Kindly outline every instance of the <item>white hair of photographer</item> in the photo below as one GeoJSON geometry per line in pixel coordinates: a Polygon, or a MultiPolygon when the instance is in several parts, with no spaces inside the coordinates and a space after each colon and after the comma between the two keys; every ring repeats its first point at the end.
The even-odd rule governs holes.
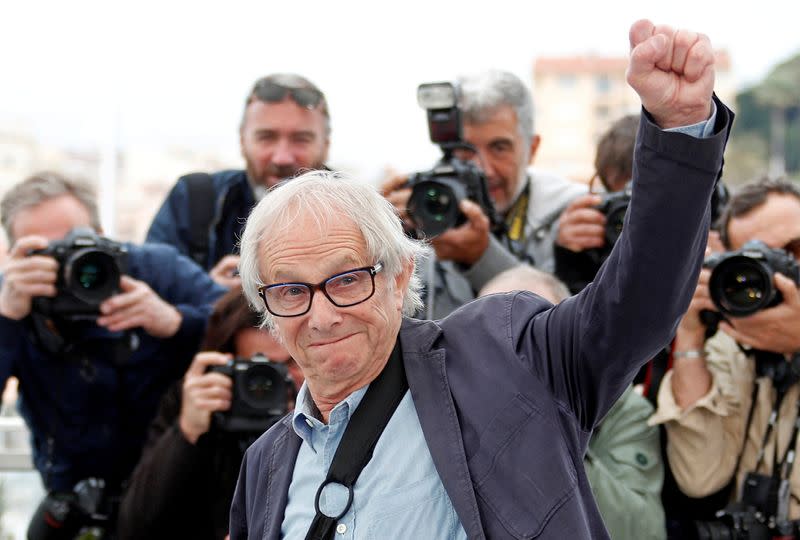
{"type": "Polygon", "coordinates": [[[389,286],[393,286],[394,280],[408,261],[413,260],[415,268],[404,296],[403,313],[410,316],[423,306],[420,296],[421,282],[417,274],[417,261],[429,251],[422,242],[411,239],[404,233],[401,221],[392,205],[372,186],[332,171],[314,170],[283,182],[268,192],[252,211],[247,221],[240,245],[241,258],[239,267],[244,293],[251,306],[263,315],[265,325],[273,327],[272,317],[267,311],[258,293],[258,287],[264,285],[259,271],[260,265],[259,257],[268,256],[258,249],[266,235],[274,236],[283,234],[297,224],[301,216],[312,215],[320,231],[325,231],[328,220],[335,216],[343,216],[352,221],[365,240],[369,261],[373,264],[379,261],[383,263],[389,286]]]}

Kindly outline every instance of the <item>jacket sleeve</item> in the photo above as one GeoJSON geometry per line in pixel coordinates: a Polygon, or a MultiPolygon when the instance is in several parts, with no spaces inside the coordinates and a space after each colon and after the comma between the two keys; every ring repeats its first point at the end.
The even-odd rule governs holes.
{"type": "Polygon", "coordinates": [[[120,540],[161,537],[166,531],[175,529],[175,524],[192,519],[192,513],[203,507],[202,501],[197,499],[205,494],[202,479],[202,471],[212,471],[210,453],[202,444],[202,439],[195,445],[190,444],[182,434],[177,424],[180,412],[181,396],[179,381],[168,392],[162,400],[158,415],[149,428],[148,437],[140,460],[131,477],[121,502],[118,520],[118,536],[120,540]]]}
{"type": "Polygon", "coordinates": [[[540,380],[545,381],[557,402],[572,412],[583,430],[591,430],[624,391],[642,365],[669,341],[693,294],[701,266],[709,228],[709,204],[713,187],[721,172],[723,153],[733,114],[718,101],[714,132],[707,138],[696,138],[687,134],[662,131],[643,112],[635,149],[632,199],[626,215],[623,233],[593,282],[579,294],[532,318],[521,297],[513,304],[511,317],[512,331],[518,340],[518,354],[540,380]]]}
{"type": "Polygon", "coordinates": [[[189,246],[191,235],[189,228],[189,210],[188,191],[185,183],[179,180],[173,187],[155,216],[146,236],[146,243],[163,243],[173,246],[182,254],[188,256],[190,252],[189,246]]]}
{"type": "Polygon", "coordinates": [[[648,426],[647,419],[652,411],[652,406],[629,387],[609,413],[592,436],[584,462],[588,479],[602,516],[612,538],[619,539],[664,539],[666,535],[664,512],[661,499],[664,471],[661,453],[658,427],[648,426]]]}

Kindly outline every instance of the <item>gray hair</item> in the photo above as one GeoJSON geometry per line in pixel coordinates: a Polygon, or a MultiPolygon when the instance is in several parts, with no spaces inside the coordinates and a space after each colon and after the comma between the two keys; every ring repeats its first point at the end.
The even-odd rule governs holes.
{"type": "MultiPolygon", "coordinates": [[[[241,241],[241,256],[239,268],[245,295],[253,308],[263,314],[265,325],[273,327],[273,321],[258,293],[258,287],[264,285],[259,270],[259,246],[264,238],[283,234],[304,214],[311,214],[324,231],[324,222],[332,216],[344,216],[353,222],[363,236],[369,258],[383,263],[387,276],[393,278],[400,274],[409,261],[413,261],[414,269],[403,302],[403,313],[410,316],[422,307],[420,293],[422,285],[417,273],[417,260],[428,251],[424,244],[410,238],[404,233],[401,221],[394,208],[374,187],[331,171],[314,170],[277,185],[260,201],[249,216],[241,241]]],[[[395,282],[389,279],[390,287],[395,282]]]]}
{"type": "Polygon", "coordinates": [[[13,226],[14,220],[20,211],[33,207],[55,198],[66,195],[72,196],[84,206],[89,214],[92,228],[99,231],[101,227],[96,193],[93,186],[83,181],[73,180],[59,173],[46,171],[34,174],[14,186],[5,194],[0,202],[0,214],[2,218],[2,225],[9,241],[12,245],[16,240],[13,235],[13,226]]]}
{"type": "Polygon", "coordinates": [[[495,276],[484,286],[485,290],[493,289],[514,290],[527,290],[542,295],[543,291],[549,291],[558,304],[572,295],[566,285],[554,275],[540,270],[527,264],[522,264],[506,270],[495,276]]]}
{"type": "Polygon", "coordinates": [[[510,72],[495,70],[490,70],[478,74],[461,77],[458,81],[461,92],[461,105],[465,122],[478,124],[483,123],[502,106],[509,106],[515,111],[519,132],[528,147],[534,134],[534,111],[532,95],[528,89],[518,77],[510,72]]]}

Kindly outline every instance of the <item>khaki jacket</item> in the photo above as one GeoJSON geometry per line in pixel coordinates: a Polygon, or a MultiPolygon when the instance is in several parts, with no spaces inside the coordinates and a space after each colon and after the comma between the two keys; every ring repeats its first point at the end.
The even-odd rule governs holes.
{"type": "MultiPolygon", "coordinates": [[[[726,485],[736,472],[737,478],[735,495],[739,493],[745,474],[755,468],[758,454],[766,431],[776,392],[767,376],[756,379],[755,362],[741,351],[733,339],[722,332],[718,333],[706,342],[707,362],[713,377],[711,390],[693,405],[682,411],[675,402],[671,382],[672,371],[668,372],[663,381],[658,395],[658,409],[650,420],[651,424],[665,424],[667,435],[667,456],[676,480],[683,491],[691,497],[702,497],[717,491],[726,485]],[[752,400],[753,384],[758,385],[752,422],[745,442],[745,431],[752,400]],[[734,471],[739,454],[745,447],[738,471],[734,471]]],[[[795,384],[788,391],[779,410],[778,424],[767,441],[764,459],[757,472],[771,474],[777,433],[778,456],[781,460],[788,446],[797,412],[797,401],[800,397],[800,384],[795,384]]],[[[790,519],[800,519],[800,464],[796,464],[791,472],[790,481],[791,492],[790,519]]],[[[798,450],[798,440],[790,442],[798,450]]]]}

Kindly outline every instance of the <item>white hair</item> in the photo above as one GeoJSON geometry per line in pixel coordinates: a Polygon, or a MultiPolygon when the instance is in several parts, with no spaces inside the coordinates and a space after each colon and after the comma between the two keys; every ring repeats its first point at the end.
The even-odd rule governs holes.
{"type": "Polygon", "coordinates": [[[528,147],[534,134],[534,112],[533,99],[530,91],[518,77],[511,72],[496,70],[489,70],[477,74],[460,77],[459,82],[461,94],[461,106],[466,122],[478,124],[483,123],[501,107],[508,106],[512,108],[516,115],[518,131],[528,147]]]}
{"type": "Polygon", "coordinates": [[[415,264],[403,301],[403,314],[412,315],[423,306],[420,295],[422,284],[417,273],[417,260],[429,250],[423,243],[410,238],[404,233],[401,221],[394,207],[371,186],[334,172],[316,169],[284,182],[268,192],[250,214],[240,244],[241,258],[239,267],[244,293],[251,306],[263,315],[265,325],[274,327],[272,318],[258,293],[258,287],[265,284],[262,280],[259,257],[269,257],[269,254],[260,252],[259,247],[265,238],[281,235],[294,226],[301,216],[312,215],[321,230],[325,230],[326,221],[335,215],[347,218],[359,229],[365,241],[368,258],[382,262],[390,287],[409,262],[415,264]]]}

